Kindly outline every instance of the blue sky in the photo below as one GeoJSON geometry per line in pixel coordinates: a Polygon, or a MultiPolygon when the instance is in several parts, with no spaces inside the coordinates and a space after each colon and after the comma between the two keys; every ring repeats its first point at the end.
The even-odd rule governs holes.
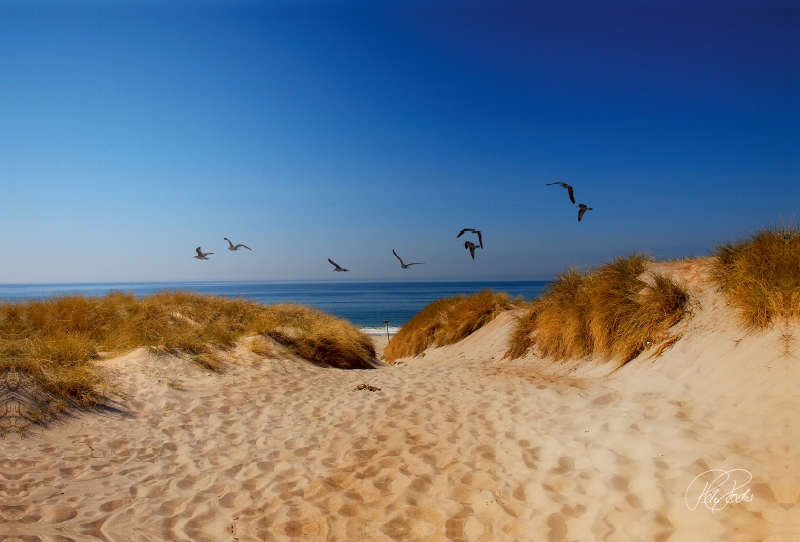
{"type": "Polygon", "coordinates": [[[570,265],[590,266],[631,251],[648,251],[659,258],[707,254],[714,245],[796,216],[800,202],[800,8],[790,2],[603,2],[455,3],[205,2],[198,9],[187,2],[0,2],[0,283],[192,280],[368,279],[546,279],[570,265]],[[456,235],[464,226],[483,230],[485,247],[472,261],[456,235]],[[580,223],[564,189],[544,183],[572,183],[578,202],[593,207],[580,223]],[[391,252],[427,264],[402,271],[391,252]],[[252,247],[253,252],[228,252],[223,236],[252,247]],[[208,262],[191,259],[198,244],[214,254],[208,262]],[[352,271],[333,275],[328,257],[352,271]]]}

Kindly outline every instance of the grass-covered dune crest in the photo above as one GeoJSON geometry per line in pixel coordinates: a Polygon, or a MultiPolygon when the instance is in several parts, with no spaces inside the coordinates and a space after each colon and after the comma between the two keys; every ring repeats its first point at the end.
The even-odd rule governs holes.
{"type": "MultiPolygon", "coordinates": [[[[626,363],[650,348],[657,355],[677,341],[681,334],[669,331],[692,310],[688,291],[667,276],[648,270],[649,259],[640,253],[612,261],[588,272],[571,269],[559,276],[518,320],[510,338],[507,358],[520,358],[534,349],[539,356],[560,360],[590,358],[626,363]]],[[[740,324],[748,329],[764,329],[774,325],[800,321],[800,229],[793,223],[764,229],[742,240],[718,245],[708,261],[706,283],[716,286],[736,313],[740,324]]]]}
{"type": "Polygon", "coordinates": [[[512,359],[522,357],[534,349],[539,356],[560,360],[577,359],[590,357],[625,364],[647,350],[655,348],[657,353],[675,342],[678,336],[670,335],[670,329],[690,312],[690,297],[688,291],[670,278],[658,273],[647,272],[648,257],[641,254],[631,254],[586,272],[572,269],[558,276],[518,319],[510,337],[506,356],[512,359]]]}
{"type": "Polygon", "coordinates": [[[246,336],[258,336],[249,343],[256,353],[264,355],[277,348],[320,365],[341,368],[371,368],[376,363],[373,342],[349,322],[314,309],[294,304],[264,305],[254,302],[178,291],[159,293],[141,298],[119,292],[100,297],[56,296],[48,299],[15,303],[0,303],[0,417],[19,417],[34,421],[50,418],[70,405],[89,407],[105,401],[109,387],[99,361],[143,346],[154,353],[168,353],[186,357],[204,369],[218,371],[223,368],[222,354],[246,336]]]}
{"type": "Polygon", "coordinates": [[[488,289],[470,296],[461,295],[434,301],[423,309],[401,328],[388,344],[383,355],[383,361],[389,363],[401,358],[419,355],[431,346],[438,347],[456,343],[492,321],[502,312],[521,305],[521,300],[511,300],[507,293],[496,293],[488,289]]]}
{"type": "Polygon", "coordinates": [[[748,327],[763,329],[775,323],[784,323],[800,321],[800,231],[795,223],[788,225],[779,224],[775,227],[758,232],[745,239],[719,245],[714,253],[711,266],[711,278],[720,288],[727,301],[735,308],[741,323],[748,327]]]}

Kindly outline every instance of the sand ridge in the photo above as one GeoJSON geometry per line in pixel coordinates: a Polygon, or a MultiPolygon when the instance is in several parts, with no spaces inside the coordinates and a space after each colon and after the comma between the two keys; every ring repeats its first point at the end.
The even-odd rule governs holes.
{"type": "Polygon", "coordinates": [[[0,532],[9,540],[293,540],[612,540],[798,540],[800,531],[800,457],[795,413],[798,405],[797,351],[785,350],[780,328],[756,335],[739,330],[723,300],[702,279],[703,269],[678,263],[659,265],[688,284],[699,303],[680,340],[657,360],[642,356],[620,369],[601,363],[556,365],[532,356],[514,362],[502,357],[515,314],[507,313],[463,341],[384,368],[352,371],[323,368],[292,358],[261,359],[240,347],[223,375],[206,374],[184,360],[139,350],[106,363],[124,395],[111,411],[80,414],[25,439],[0,441],[0,532]],[[742,468],[752,472],[752,500],[715,511],[688,508],[683,496],[693,477],[712,468],[742,468]],[[381,390],[357,389],[363,383],[381,390]]]}

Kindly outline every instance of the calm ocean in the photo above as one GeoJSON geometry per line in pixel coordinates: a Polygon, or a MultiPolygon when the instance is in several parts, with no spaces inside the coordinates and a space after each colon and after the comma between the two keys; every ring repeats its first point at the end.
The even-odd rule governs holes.
{"type": "Polygon", "coordinates": [[[348,319],[356,325],[369,331],[385,330],[384,321],[390,320],[390,331],[395,331],[429,303],[437,299],[463,294],[471,294],[489,288],[499,292],[507,292],[513,297],[522,296],[527,300],[537,297],[548,281],[487,281],[483,282],[184,282],[136,283],[58,284],[0,285],[0,299],[7,301],[16,301],[46,297],[55,294],[69,294],[104,295],[111,291],[125,291],[141,296],[164,290],[183,290],[229,297],[249,299],[268,304],[275,303],[294,302],[316,307],[326,312],[348,319]]]}

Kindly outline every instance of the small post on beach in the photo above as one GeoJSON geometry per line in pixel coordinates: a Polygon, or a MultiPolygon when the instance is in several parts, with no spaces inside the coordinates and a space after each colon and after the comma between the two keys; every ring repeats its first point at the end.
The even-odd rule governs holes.
{"type": "Polygon", "coordinates": [[[387,337],[387,342],[389,339],[389,325],[390,321],[386,320],[384,323],[386,327],[387,337]]]}

